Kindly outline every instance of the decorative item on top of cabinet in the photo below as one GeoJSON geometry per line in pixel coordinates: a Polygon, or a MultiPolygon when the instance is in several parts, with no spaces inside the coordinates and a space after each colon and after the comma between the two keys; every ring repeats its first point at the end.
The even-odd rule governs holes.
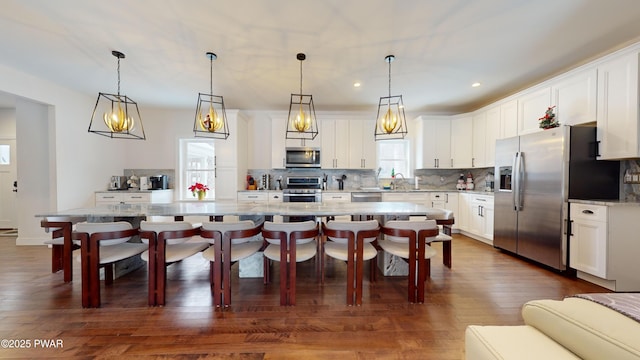
{"type": "Polygon", "coordinates": [[[543,117],[539,118],[540,125],[540,128],[545,130],[553,128],[558,127],[560,124],[557,119],[555,114],[554,111],[555,106],[552,106],[547,108],[543,117]]]}

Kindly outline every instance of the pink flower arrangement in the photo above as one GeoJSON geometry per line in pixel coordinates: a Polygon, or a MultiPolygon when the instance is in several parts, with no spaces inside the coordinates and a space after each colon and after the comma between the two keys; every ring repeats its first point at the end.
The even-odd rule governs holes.
{"type": "Polygon", "coordinates": [[[201,183],[196,182],[194,185],[192,185],[188,188],[192,193],[195,198],[196,194],[196,193],[203,192],[205,192],[209,190],[208,186],[201,183]]]}

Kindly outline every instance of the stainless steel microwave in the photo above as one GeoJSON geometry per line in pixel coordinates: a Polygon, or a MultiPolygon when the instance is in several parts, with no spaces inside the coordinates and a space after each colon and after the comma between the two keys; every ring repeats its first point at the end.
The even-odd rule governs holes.
{"type": "Polygon", "coordinates": [[[302,147],[286,147],[285,166],[288,168],[321,168],[320,148],[302,147]]]}

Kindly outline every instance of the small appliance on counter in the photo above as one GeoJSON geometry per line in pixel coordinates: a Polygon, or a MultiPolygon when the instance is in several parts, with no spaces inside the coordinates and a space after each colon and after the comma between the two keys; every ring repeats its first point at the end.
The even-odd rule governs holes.
{"type": "Polygon", "coordinates": [[[158,175],[149,177],[151,184],[151,190],[161,190],[168,189],[168,176],[166,175],[158,175]]]}
{"type": "Polygon", "coordinates": [[[149,190],[149,183],[148,178],[143,176],[144,177],[140,177],[140,190],[149,190]]]}
{"type": "Polygon", "coordinates": [[[109,186],[109,190],[126,190],[128,186],[127,185],[127,177],[125,176],[111,176],[110,184],[109,186]]]}

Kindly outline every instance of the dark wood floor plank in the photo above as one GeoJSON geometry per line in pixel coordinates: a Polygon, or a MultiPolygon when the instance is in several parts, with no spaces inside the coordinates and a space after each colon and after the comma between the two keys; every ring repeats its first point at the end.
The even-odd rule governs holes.
{"type": "Polygon", "coordinates": [[[61,273],[50,274],[50,250],[44,247],[16,247],[10,237],[0,240],[0,339],[61,339],[64,348],[0,349],[0,358],[78,358],[143,357],[199,359],[211,358],[220,359],[461,359],[464,355],[464,330],[468,324],[522,324],[520,309],[526,301],[543,298],[560,299],[568,295],[607,290],[581,280],[564,276],[503,253],[487,245],[460,235],[454,235],[452,270],[442,266],[441,244],[435,244],[439,255],[433,259],[431,277],[426,283],[425,304],[409,304],[406,300],[407,277],[378,277],[378,282],[370,283],[367,272],[364,283],[362,307],[345,306],[345,264],[334,260],[328,261],[325,285],[318,284],[313,261],[298,264],[297,305],[293,307],[279,307],[278,268],[274,267],[274,282],[266,287],[260,279],[239,279],[237,265],[232,268],[232,307],[218,312],[212,305],[207,262],[198,255],[168,267],[167,306],[153,308],[147,306],[147,269],[141,268],[116,280],[112,286],[102,285],[102,308],[82,310],[79,263],[74,263],[74,282],[64,284],[61,273]]]}

